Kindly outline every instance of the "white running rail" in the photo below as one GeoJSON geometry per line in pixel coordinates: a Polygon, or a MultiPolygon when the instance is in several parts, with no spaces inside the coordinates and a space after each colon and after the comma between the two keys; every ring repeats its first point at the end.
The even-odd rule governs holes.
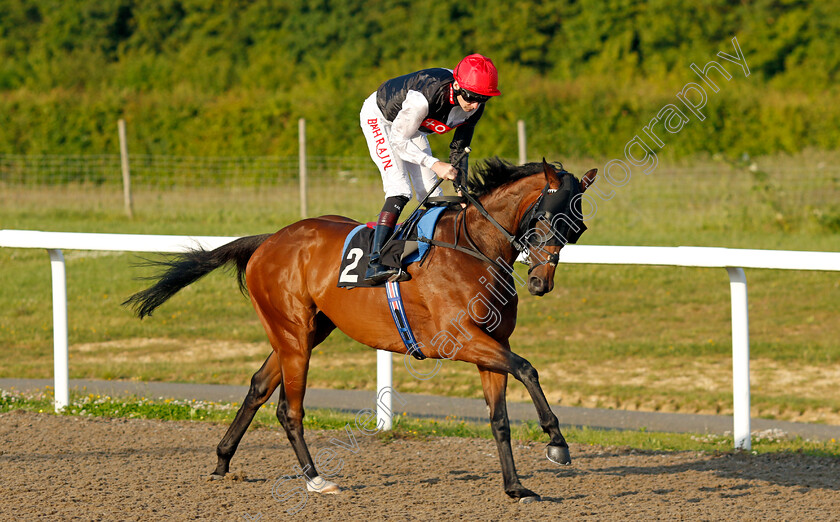
{"type": "Polygon", "coordinates": [[[182,252],[198,246],[211,249],[218,247],[238,238],[236,237],[182,236],[114,234],[51,232],[16,230],[0,230],[0,247],[23,248],[47,248],[51,262],[53,310],[54,350],[55,410],[59,411],[69,404],[68,347],[68,333],[65,261],[62,250],[126,251],[131,252],[182,252]]]}
{"type": "MultiPolygon", "coordinates": [[[[561,252],[560,263],[646,265],[725,268],[729,274],[731,297],[733,376],[734,442],[735,448],[750,449],[750,399],[747,288],[744,268],[840,271],[840,253],[795,251],[734,249],[711,247],[656,247],[568,245],[561,252]]],[[[88,250],[142,252],[182,252],[197,246],[212,249],[232,241],[237,237],[107,234],[51,232],[14,230],[0,230],[0,247],[23,248],[45,248],[49,253],[52,267],[53,291],[55,406],[57,411],[69,404],[68,370],[67,309],[65,266],[62,250],[88,250]]],[[[378,395],[392,386],[391,371],[392,358],[390,352],[377,352],[378,395]]],[[[391,429],[391,404],[377,402],[378,420],[385,429],[391,429]]]]}

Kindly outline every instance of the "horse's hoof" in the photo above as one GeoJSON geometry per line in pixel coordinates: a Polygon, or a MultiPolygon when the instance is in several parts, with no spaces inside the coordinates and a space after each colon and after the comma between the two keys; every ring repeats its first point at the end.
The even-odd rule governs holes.
{"type": "Polygon", "coordinates": [[[213,481],[219,480],[223,480],[225,478],[224,475],[219,474],[215,473],[213,473],[209,476],[208,480],[213,481]]]}
{"type": "Polygon", "coordinates": [[[339,486],[336,483],[326,480],[319,475],[311,480],[306,479],[307,490],[311,492],[316,492],[322,494],[338,494],[341,490],[339,486]]]}
{"type": "Polygon", "coordinates": [[[546,457],[552,462],[563,465],[567,465],[571,464],[571,459],[568,447],[549,445],[546,448],[546,457]]]}
{"type": "Polygon", "coordinates": [[[538,494],[528,489],[519,485],[509,490],[505,490],[505,492],[511,499],[519,502],[520,503],[528,503],[541,500],[538,494]]]}

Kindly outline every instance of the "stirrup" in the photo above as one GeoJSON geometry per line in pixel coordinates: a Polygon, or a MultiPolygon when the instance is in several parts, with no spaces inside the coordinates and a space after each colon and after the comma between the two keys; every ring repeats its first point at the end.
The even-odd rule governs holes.
{"type": "Polygon", "coordinates": [[[402,282],[411,280],[412,278],[411,274],[410,274],[401,268],[397,270],[397,273],[393,275],[388,278],[388,282],[402,282]]]}
{"type": "Polygon", "coordinates": [[[393,277],[399,276],[400,270],[382,265],[379,266],[382,267],[382,270],[376,270],[374,267],[375,273],[368,275],[367,272],[364,282],[374,284],[378,284],[383,283],[393,277]]]}

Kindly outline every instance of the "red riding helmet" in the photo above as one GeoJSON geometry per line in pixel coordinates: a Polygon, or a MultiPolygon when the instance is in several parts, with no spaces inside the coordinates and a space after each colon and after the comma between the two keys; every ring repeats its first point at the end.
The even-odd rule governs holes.
{"type": "Polygon", "coordinates": [[[501,94],[498,88],[498,74],[496,68],[490,59],[479,54],[472,54],[462,59],[458,64],[454,70],[454,77],[460,87],[474,93],[486,96],[497,96],[501,94]]]}

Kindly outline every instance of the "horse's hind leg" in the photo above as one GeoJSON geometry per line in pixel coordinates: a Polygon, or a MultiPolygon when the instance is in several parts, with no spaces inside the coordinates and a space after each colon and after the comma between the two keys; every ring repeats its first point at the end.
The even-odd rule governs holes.
{"type": "Polygon", "coordinates": [[[505,492],[512,498],[525,502],[539,499],[538,495],[522,486],[516,472],[510,441],[510,427],[506,407],[506,400],[505,396],[507,381],[507,373],[489,370],[479,367],[485,398],[490,411],[491,428],[496,442],[501,463],[505,492]]]}
{"type": "MultiPolygon", "coordinates": [[[[287,436],[298,459],[299,467],[295,468],[296,474],[302,475],[305,480],[308,490],[323,493],[338,493],[340,489],[337,484],[327,480],[318,473],[304,437],[303,420],[305,413],[303,407],[303,399],[305,391],[305,373],[301,374],[292,371],[291,374],[300,377],[285,380],[281,388],[281,396],[278,404],[277,415],[286,432],[287,436]]],[[[287,368],[284,363],[284,374],[287,368]]]]}
{"type": "MultiPolygon", "coordinates": [[[[295,470],[298,474],[302,474],[305,479],[308,490],[323,493],[337,493],[341,490],[336,484],[321,477],[316,469],[304,437],[303,420],[305,414],[303,406],[311,350],[321,342],[331,333],[335,326],[323,313],[318,312],[313,319],[311,328],[297,332],[298,342],[296,346],[283,345],[281,363],[283,377],[277,411],[277,416],[286,433],[301,466],[295,470]]],[[[286,331],[285,339],[295,333],[286,331]]],[[[274,331],[275,336],[281,339],[280,332],[274,331]]]]}
{"type": "Polygon", "coordinates": [[[229,428],[217,447],[218,464],[211,476],[215,478],[222,478],[229,470],[229,464],[245,432],[259,409],[270,397],[281,381],[281,371],[280,362],[277,354],[272,352],[258,371],[253,375],[248,393],[229,428]]]}
{"type": "Polygon", "coordinates": [[[546,449],[546,455],[548,459],[557,464],[570,464],[571,460],[568,445],[559,428],[559,421],[552,411],[540,385],[537,371],[528,361],[512,352],[509,352],[509,356],[511,368],[511,373],[515,378],[523,383],[528,391],[537,410],[540,424],[543,431],[549,435],[551,440],[546,449]]]}
{"type": "MultiPolygon", "coordinates": [[[[218,464],[211,476],[215,478],[222,478],[229,470],[229,464],[241,440],[259,408],[267,401],[282,382],[282,372],[279,355],[273,350],[261,367],[252,377],[249,390],[242,404],[229,428],[217,447],[218,464]]],[[[323,314],[319,313],[316,317],[316,328],[313,346],[321,343],[335,327],[323,314]]],[[[278,408],[278,418],[280,409],[285,401],[285,394],[282,386],[280,386],[280,398],[278,408]]]]}

